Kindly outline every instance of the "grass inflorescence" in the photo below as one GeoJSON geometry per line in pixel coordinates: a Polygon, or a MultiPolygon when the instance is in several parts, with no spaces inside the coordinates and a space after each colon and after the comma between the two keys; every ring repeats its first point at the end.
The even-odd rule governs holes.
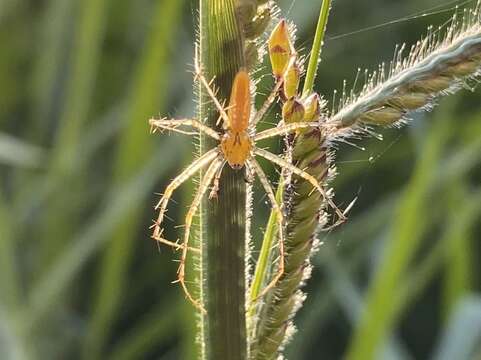
{"type": "MultiPolygon", "coordinates": [[[[307,131],[298,136],[293,145],[292,154],[293,163],[309,172],[326,185],[335,173],[333,143],[361,134],[378,136],[369,129],[371,125],[390,126],[404,124],[412,111],[432,109],[438,96],[451,94],[464,87],[471,88],[468,83],[477,79],[481,69],[481,24],[478,4],[474,9],[466,10],[463,16],[454,15],[445,31],[440,28],[435,31],[430,28],[427,36],[412,47],[408,55],[404,56],[404,45],[397,48],[393,60],[387,68],[382,64],[375,73],[365,75],[367,80],[359,93],[354,88],[348,95],[345,84],[339,103],[330,105],[335,110],[330,113],[324,108],[320,118],[320,128],[307,131]]],[[[255,341],[256,359],[274,359],[295,330],[292,319],[305,297],[300,288],[310,275],[311,267],[309,259],[316,247],[317,233],[328,225],[326,214],[327,199],[311,194],[305,181],[294,176],[288,186],[284,200],[287,211],[286,222],[286,273],[267,298],[260,312],[255,341]]]]}

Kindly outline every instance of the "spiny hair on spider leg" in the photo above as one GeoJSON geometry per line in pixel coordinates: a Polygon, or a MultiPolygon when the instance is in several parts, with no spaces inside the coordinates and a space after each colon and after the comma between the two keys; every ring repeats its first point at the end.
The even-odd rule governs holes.
{"type": "MultiPolygon", "coordinates": [[[[246,185],[246,191],[245,226],[245,230],[246,242],[245,240],[246,252],[244,252],[252,257],[252,251],[254,246],[251,234],[252,221],[253,213],[253,188],[252,184],[248,183],[246,185]]],[[[251,269],[253,268],[253,264],[249,258],[246,262],[246,282],[247,284],[251,283],[252,274],[251,269]]]]}

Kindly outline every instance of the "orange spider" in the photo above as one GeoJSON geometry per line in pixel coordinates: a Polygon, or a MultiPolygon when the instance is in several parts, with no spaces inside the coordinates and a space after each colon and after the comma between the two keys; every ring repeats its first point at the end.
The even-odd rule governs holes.
{"type": "MultiPolygon", "coordinates": [[[[345,219],[344,215],[332,202],[316,179],[308,173],[285,160],[281,157],[256,146],[257,142],[271,137],[293,133],[300,129],[320,127],[319,121],[301,122],[286,124],[260,132],[256,134],[256,125],[263,117],[276,98],[283,83],[283,76],[278,77],[276,85],[259,111],[251,115],[252,103],[250,85],[250,78],[248,72],[242,69],[235,76],[232,87],[229,104],[227,112],[217,98],[209,83],[203,75],[199,63],[196,50],[195,65],[195,75],[200,81],[215,105],[223,122],[224,133],[219,133],[195,119],[150,119],[149,122],[153,130],[170,130],[186,134],[192,134],[178,127],[190,127],[218,141],[219,145],[205,153],[191,164],[168,185],[156,208],[159,212],[152,236],[155,240],[182,250],[182,254],[178,271],[178,279],[187,297],[195,306],[204,311],[200,303],[193,298],[185,283],[185,264],[188,250],[199,251],[188,246],[192,222],[203,197],[213,182],[213,187],[210,198],[214,195],[217,190],[222,170],[226,163],[236,170],[246,167],[253,174],[257,175],[264,189],[277,216],[279,236],[279,261],[277,273],[260,293],[258,298],[262,296],[275,285],[284,272],[284,233],[283,229],[284,217],[267,177],[254,156],[259,156],[264,158],[309,182],[313,187],[313,191],[318,190],[335,210],[340,219],[345,219]],[[169,200],[176,189],[196,173],[207,166],[207,168],[185,218],[185,226],[183,243],[179,244],[162,238],[162,224],[169,200]]],[[[291,55],[289,62],[291,65],[295,60],[295,55],[291,55]]]]}

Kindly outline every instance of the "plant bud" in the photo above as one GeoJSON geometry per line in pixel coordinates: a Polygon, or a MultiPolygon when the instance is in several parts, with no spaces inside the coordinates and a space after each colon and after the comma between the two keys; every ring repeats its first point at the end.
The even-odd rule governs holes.
{"type": "Polygon", "coordinates": [[[304,100],[305,113],[304,120],[307,121],[314,121],[318,119],[319,119],[321,112],[321,101],[319,95],[316,93],[314,93],[308,97],[304,100]]]}
{"type": "Polygon", "coordinates": [[[295,96],[297,96],[298,88],[300,80],[300,71],[299,67],[297,63],[293,63],[288,68],[285,73],[284,78],[284,94],[285,98],[289,99],[295,96]]]}
{"type": "Polygon", "coordinates": [[[282,118],[286,124],[292,123],[304,121],[305,111],[303,104],[299,100],[294,97],[292,97],[285,102],[282,109],[282,118]]]}
{"type": "Polygon", "coordinates": [[[291,40],[289,35],[287,22],[283,19],[282,19],[272,32],[268,41],[268,46],[272,69],[273,75],[277,78],[281,77],[285,71],[292,53],[292,47],[291,40]]]}

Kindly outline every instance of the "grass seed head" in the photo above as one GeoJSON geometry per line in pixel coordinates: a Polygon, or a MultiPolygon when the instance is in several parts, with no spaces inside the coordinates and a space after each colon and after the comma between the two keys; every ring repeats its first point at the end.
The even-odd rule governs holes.
{"type": "Polygon", "coordinates": [[[287,67],[290,58],[293,52],[291,37],[289,33],[288,25],[285,19],[282,19],[277,25],[272,32],[268,41],[268,48],[272,69],[273,75],[277,78],[281,77],[284,73],[287,67]]]}
{"type": "Polygon", "coordinates": [[[293,123],[300,122],[304,120],[305,112],[304,106],[296,97],[292,97],[286,101],[283,106],[282,111],[282,117],[285,123],[290,124],[288,123],[293,123]]]}
{"type": "Polygon", "coordinates": [[[293,97],[298,95],[298,89],[300,81],[300,76],[301,72],[298,64],[295,62],[288,67],[284,75],[284,82],[283,86],[284,94],[285,98],[289,99],[293,97]]]}
{"type": "MultiPolygon", "coordinates": [[[[463,87],[467,81],[479,78],[481,74],[481,30],[480,1],[473,10],[467,11],[461,21],[455,14],[451,20],[451,24],[444,32],[444,36],[439,35],[440,30],[433,32],[432,28],[428,29],[428,35],[413,46],[406,57],[402,57],[405,46],[397,47],[394,58],[387,71],[384,65],[379,66],[378,70],[367,76],[367,81],[359,94],[355,95],[353,91],[348,97],[343,97],[339,104],[333,104],[333,114],[328,121],[338,129],[331,134],[331,138],[348,136],[352,131],[363,130],[363,124],[388,125],[394,125],[406,119],[411,111],[429,108],[437,97],[453,93],[463,87]]],[[[347,93],[344,86],[343,93],[347,93]]]]}
{"type": "Polygon", "coordinates": [[[322,108],[321,100],[318,94],[314,93],[307,97],[304,101],[305,114],[304,119],[306,121],[313,121],[319,118],[321,114],[321,106],[322,108]]]}

